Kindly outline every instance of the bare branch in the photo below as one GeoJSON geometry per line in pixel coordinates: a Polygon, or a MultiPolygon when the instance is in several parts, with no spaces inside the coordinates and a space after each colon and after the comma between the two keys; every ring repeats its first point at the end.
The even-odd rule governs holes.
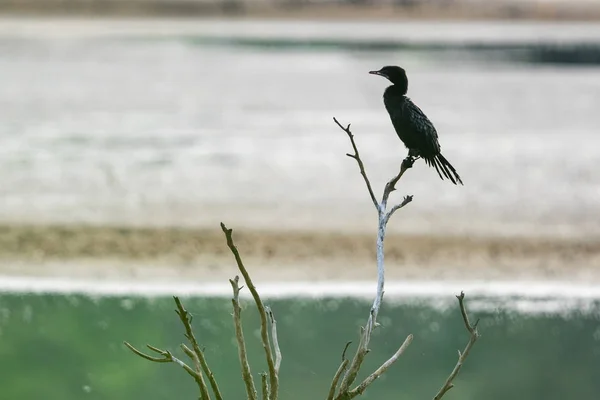
{"type": "Polygon", "coordinates": [[[477,326],[479,320],[473,325],[470,324],[467,312],[464,303],[464,292],[461,292],[461,294],[456,296],[459,302],[460,311],[466,328],[470,336],[469,341],[462,353],[459,351],[458,361],[454,368],[437,394],[435,395],[434,400],[439,400],[454,386],[453,381],[457,376],[461,369],[472,347],[479,337],[477,326]]]}
{"type": "Polygon", "coordinates": [[[401,165],[401,168],[398,174],[389,181],[385,186],[381,204],[381,209],[384,210],[387,208],[387,203],[389,196],[392,192],[396,190],[396,185],[401,178],[407,170],[413,166],[415,160],[411,156],[407,156],[403,161],[401,165]]]}
{"type": "Polygon", "coordinates": [[[395,205],[389,212],[385,215],[385,219],[384,222],[387,226],[387,224],[394,213],[408,204],[413,200],[413,196],[411,195],[407,195],[400,204],[395,205]]]}
{"type": "Polygon", "coordinates": [[[241,308],[239,302],[239,278],[237,275],[233,280],[229,279],[233,290],[233,294],[232,303],[234,312],[233,315],[235,331],[238,347],[238,351],[242,372],[242,377],[246,387],[246,391],[248,400],[257,400],[257,393],[252,376],[247,356],[246,348],[241,319],[241,308]]]}
{"type": "Polygon", "coordinates": [[[172,360],[168,358],[162,357],[154,357],[146,354],[138,350],[128,342],[124,341],[125,346],[129,348],[133,353],[149,361],[161,363],[167,363],[172,362],[172,360]]]}
{"type": "Polygon", "coordinates": [[[161,355],[163,357],[153,357],[143,353],[127,342],[123,343],[135,354],[149,361],[161,363],[175,363],[184,369],[196,382],[199,388],[202,400],[210,400],[208,390],[201,374],[190,367],[184,362],[173,356],[171,352],[160,349],[150,345],[146,345],[149,349],[161,355]]]}
{"type": "Polygon", "coordinates": [[[193,361],[195,366],[195,370],[199,373],[201,372],[201,367],[200,362],[196,354],[188,347],[184,344],[181,344],[180,346],[183,352],[193,361]]]}
{"type": "Polygon", "coordinates": [[[375,371],[370,375],[358,386],[354,389],[349,392],[349,398],[353,398],[357,396],[362,394],[370,384],[384,374],[391,365],[396,362],[399,357],[401,356],[412,341],[414,335],[410,334],[405,340],[401,346],[394,355],[383,364],[375,371]]]}
{"type": "Polygon", "coordinates": [[[350,361],[347,359],[343,359],[343,360],[335,374],[331,384],[327,399],[328,400],[333,400],[335,396],[335,392],[340,378],[346,369],[350,361]]]}
{"type": "Polygon", "coordinates": [[[412,201],[412,196],[406,196],[401,204],[392,208],[389,213],[386,213],[388,199],[390,195],[396,188],[397,183],[408,169],[412,167],[414,162],[414,158],[410,156],[403,160],[400,170],[385,186],[382,197],[381,204],[377,201],[366,173],[355,142],[354,137],[350,130],[350,125],[344,127],[334,117],[334,121],[348,136],[354,150],[354,154],[346,154],[350,157],[355,159],[358,163],[360,172],[364,179],[371,198],[378,212],[378,231],[376,248],[378,276],[377,285],[377,290],[367,323],[361,330],[361,334],[359,344],[355,354],[341,381],[339,392],[336,399],[346,398],[350,395],[349,388],[356,378],[365,357],[369,350],[368,348],[372,333],[377,324],[377,317],[383,299],[385,279],[384,256],[384,242],[387,223],[389,219],[396,211],[412,201]]]}
{"type": "Polygon", "coordinates": [[[369,194],[374,205],[379,214],[380,211],[380,206],[376,198],[374,193],[370,182],[368,178],[365,170],[364,165],[360,157],[358,149],[354,140],[354,136],[351,132],[350,128],[350,124],[346,127],[342,126],[334,116],[333,121],[347,134],[351,142],[354,152],[354,154],[348,154],[346,155],[354,159],[355,159],[359,167],[360,172],[364,180],[368,190],[369,194]]]}
{"type": "Polygon", "coordinates": [[[344,347],[341,358],[341,363],[332,380],[329,391],[327,400],[333,400],[335,396],[335,392],[340,378],[341,376],[346,370],[350,361],[346,359],[346,353],[349,347],[352,342],[348,341],[344,347]]]}
{"type": "Polygon", "coordinates": [[[266,307],[266,311],[269,316],[271,324],[271,336],[275,353],[275,371],[278,375],[282,359],[282,355],[279,346],[278,342],[277,327],[277,323],[274,317],[272,310],[268,307],[266,307]]]}
{"type": "MultiPolygon", "coordinates": [[[[361,327],[361,333],[359,342],[357,350],[350,364],[350,365],[341,382],[339,392],[336,399],[341,399],[348,391],[350,386],[353,382],[357,375],[359,371],[365,356],[368,352],[368,344],[366,345],[364,344],[367,339],[366,330],[364,327],[361,327]]],[[[371,317],[368,319],[371,320],[371,317]]]]}
{"type": "Polygon", "coordinates": [[[263,303],[242,261],[238,250],[234,243],[232,236],[233,230],[228,228],[221,222],[221,228],[225,235],[228,246],[235,258],[238,268],[243,276],[247,286],[253,297],[260,315],[261,323],[261,337],[268,367],[270,388],[270,400],[276,400],[278,395],[278,374],[276,370],[269,338],[267,316],[263,303]]]}
{"type": "Polygon", "coordinates": [[[186,310],[177,296],[173,296],[175,302],[177,307],[176,313],[177,313],[186,331],[185,336],[191,344],[195,355],[196,356],[191,358],[196,362],[199,367],[197,369],[198,373],[204,372],[208,379],[212,390],[215,396],[216,400],[222,400],[222,396],[219,388],[213,373],[209,367],[204,355],[204,353],[200,347],[196,339],[191,326],[191,316],[187,310],[186,310]]]}
{"type": "Polygon", "coordinates": [[[346,344],[342,353],[342,363],[345,359],[345,357],[347,350],[352,342],[353,341],[348,341],[346,344]]]}
{"type": "Polygon", "coordinates": [[[261,375],[262,398],[262,400],[268,400],[269,398],[269,390],[267,378],[267,374],[263,372],[263,373],[259,374],[261,375]]]}

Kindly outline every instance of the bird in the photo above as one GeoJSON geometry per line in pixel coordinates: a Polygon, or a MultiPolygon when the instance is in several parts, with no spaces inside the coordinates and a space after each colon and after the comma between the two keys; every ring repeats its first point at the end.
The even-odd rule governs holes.
{"type": "Polygon", "coordinates": [[[446,178],[456,185],[458,183],[464,185],[457,171],[441,153],[441,147],[438,140],[438,134],[433,124],[420,108],[407,96],[408,86],[408,80],[406,72],[401,66],[385,66],[379,70],[368,72],[371,74],[381,76],[389,80],[393,84],[386,88],[383,97],[385,107],[391,119],[392,124],[399,138],[409,150],[408,157],[411,163],[420,158],[424,160],[428,166],[434,167],[442,180],[446,178]]]}

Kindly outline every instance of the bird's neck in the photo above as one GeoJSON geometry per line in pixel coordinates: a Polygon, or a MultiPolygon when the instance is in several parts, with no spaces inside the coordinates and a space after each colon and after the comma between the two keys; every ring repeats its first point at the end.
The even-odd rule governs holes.
{"type": "Polygon", "coordinates": [[[407,92],[407,85],[403,86],[399,84],[395,84],[390,86],[385,90],[384,95],[385,96],[392,96],[396,97],[405,96],[407,92]]]}

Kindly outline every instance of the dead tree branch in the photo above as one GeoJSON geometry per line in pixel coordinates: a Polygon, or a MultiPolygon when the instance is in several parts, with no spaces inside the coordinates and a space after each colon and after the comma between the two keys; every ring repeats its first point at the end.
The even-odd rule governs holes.
{"type": "Polygon", "coordinates": [[[478,320],[472,325],[470,324],[467,312],[465,307],[464,300],[465,296],[463,291],[461,294],[456,296],[458,300],[461,313],[466,329],[470,336],[468,343],[462,353],[458,350],[458,359],[457,363],[452,371],[437,394],[435,395],[434,400],[440,400],[448,391],[454,387],[453,381],[459,373],[472,347],[479,337],[477,327],[479,320],[478,320]]]}
{"type": "Polygon", "coordinates": [[[263,373],[259,374],[261,375],[262,398],[262,400],[268,400],[269,398],[269,390],[267,378],[267,374],[263,372],[263,373]]]}
{"type": "MultiPolygon", "coordinates": [[[[412,340],[412,335],[408,336],[396,353],[360,384],[350,391],[350,388],[360,370],[363,361],[370,348],[368,348],[373,330],[378,325],[376,321],[383,297],[385,280],[384,257],[384,243],[387,224],[395,212],[409,204],[413,199],[412,195],[405,196],[402,202],[393,206],[388,210],[388,201],[392,192],[396,190],[396,185],[408,169],[412,167],[415,159],[408,155],[402,162],[399,172],[385,184],[381,202],[377,201],[362,161],[359,152],[349,125],[345,127],[334,117],[334,122],[346,133],[350,141],[355,154],[346,154],[356,161],[372,201],[378,213],[378,229],[376,249],[378,277],[376,294],[367,323],[361,330],[359,345],[353,358],[349,365],[344,359],[333,379],[329,393],[328,400],[344,400],[351,399],[363,393],[370,384],[379,377],[400,357],[412,340]],[[341,374],[344,374],[337,395],[334,394],[341,374]]],[[[453,387],[453,381],[458,374],[472,346],[478,337],[477,324],[470,325],[464,305],[464,292],[457,296],[465,325],[471,336],[469,342],[463,352],[459,354],[458,363],[434,399],[439,400],[449,390],[453,387]]]]}
{"type": "Polygon", "coordinates": [[[239,301],[239,292],[241,288],[238,286],[239,277],[235,275],[235,278],[229,280],[233,291],[233,296],[232,300],[234,325],[238,349],[238,356],[239,356],[242,373],[242,378],[246,386],[247,400],[257,400],[257,393],[251,372],[247,356],[246,346],[243,331],[241,320],[241,307],[239,301]]]}
{"type": "Polygon", "coordinates": [[[177,307],[176,311],[185,330],[185,336],[192,345],[193,350],[189,348],[184,344],[180,346],[182,350],[194,363],[194,368],[192,368],[182,361],[175,357],[168,351],[160,349],[150,345],[146,345],[150,350],[161,355],[163,357],[154,357],[143,353],[127,342],[123,342],[133,353],[149,361],[163,363],[172,362],[182,367],[197,382],[202,400],[209,400],[210,396],[204,378],[203,373],[207,376],[216,400],[222,400],[222,396],[213,373],[209,367],[204,355],[203,351],[200,347],[194,335],[191,325],[191,316],[185,308],[178,297],[173,297],[177,307]]]}
{"type": "MultiPolygon", "coordinates": [[[[225,235],[228,246],[235,258],[239,270],[243,276],[247,286],[253,297],[260,316],[261,324],[261,338],[265,354],[268,367],[269,381],[270,386],[269,391],[269,400],[277,400],[278,394],[278,368],[274,359],[268,332],[268,321],[266,309],[247,271],[244,265],[238,250],[234,243],[232,236],[233,230],[228,228],[221,222],[221,228],[225,235]]],[[[281,361],[281,354],[279,354],[279,364],[281,361]]],[[[277,338],[273,341],[277,344],[277,338]]]]}
{"type": "Polygon", "coordinates": [[[277,328],[277,323],[274,317],[273,313],[269,307],[266,307],[266,311],[269,317],[271,325],[271,336],[275,353],[275,372],[278,376],[282,358],[282,356],[278,341],[277,328]]]}
{"type": "Polygon", "coordinates": [[[191,325],[191,317],[187,310],[186,310],[177,296],[173,296],[175,302],[177,307],[176,313],[177,313],[186,331],[185,336],[192,346],[194,355],[195,356],[187,355],[194,360],[197,366],[196,369],[199,374],[201,371],[207,376],[216,400],[222,400],[222,396],[219,388],[213,373],[210,369],[206,361],[203,350],[200,347],[194,335],[191,325]]]}
{"type": "Polygon", "coordinates": [[[342,353],[342,361],[338,369],[335,374],[330,387],[328,394],[327,400],[334,400],[335,394],[339,380],[344,372],[345,372],[351,360],[346,359],[346,352],[349,346],[352,342],[348,341],[346,344],[342,353]]]}
{"type": "Polygon", "coordinates": [[[362,394],[370,384],[384,374],[387,370],[403,353],[410,344],[412,342],[413,336],[411,333],[405,340],[395,354],[370,375],[359,385],[354,389],[349,392],[349,398],[353,398],[357,396],[362,394]]]}
{"type": "Polygon", "coordinates": [[[146,346],[152,351],[163,356],[161,357],[154,357],[141,352],[129,343],[125,341],[124,344],[128,348],[135,354],[149,361],[160,363],[175,363],[184,369],[196,382],[199,388],[201,400],[210,400],[208,389],[200,372],[196,371],[185,363],[172,355],[170,351],[163,350],[147,344],[146,346]]]}
{"type": "MultiPolygon", "coordinates": [[[[367,323],[362,329],[358,347],[354,356],[342,379],[336,400],[351,398],[357,395],[357,389],[361,388],[361,394],[368,385],[374,381],[376,377],[354,389],[351,392],[350,387],[356,378],[365,357],[369,350],[369,345],[372,333],[377,324],[376,320],[383,299],[385,278],[384,259],[384,242],[387,224],[392,215],[399,209],[405,206],[412,201],[413,196],[405,196],[403,202],[392,207],[390,211],[387,211],[389,195],[396,189],[396,185],[408,169],[412,167],[414,161],[412,157],[408,157],[402,162],[400,170],[385,186],[381,202],[377,200],[366,172],[349,125],[345,127],[334,117],[334,122],[347,134],[355,154],[346,154],[357,162],[361,174],[367,187],[369,194],[378,214],[378,231],[376,248],[378,273],[377,290],[367,323]]],[[[378,369],[384,371],[399,357],[411,341],[407,337],[397,356],[392,358],[378,369]]]]}
{"type": "Polygon", "coordinates": [[[359,167],[360,172],[364,180],[368,190],[370,196],[372,201],[378,212],[380,211],[379,208],[380,207],[373,190],[370,182],[368,178],[362,161],[359,154],[358,149],[354,140],[354,136],[350,129],[350,124],[347,125],[347,127],[342,126],[334,116],[333,121],[344,131],[345,131],[349,138],[354,151],[354,154],[347,153],[346,155],[354,159],[357,163],[359,167]]]}

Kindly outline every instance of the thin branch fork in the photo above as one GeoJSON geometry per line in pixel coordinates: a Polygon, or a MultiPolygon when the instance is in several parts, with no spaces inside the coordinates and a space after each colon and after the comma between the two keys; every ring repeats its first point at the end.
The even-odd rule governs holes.
{"type": "MultiPolygon", "coordinates": [[[[245,385],[247,397],[248,400],[257,400],[257,393],[248,360],[245,341],[243,331],[241,320],[241,307],[239,301],[239,292],[241,288],[238,283],[240,278],[236,275],[235,278],[229,280],[233,291],[233,296],[232,300],[234,327],[236,336],[238,351],[242,373],[242,378],[245,385]]],[[[268,392],[268,388],[264,386],[265,382],[263,382],[263,395],[268,392]]]]}
{"type": "MultiPolygon", "coordinates": [[[[261,339],[268,367],[269,384],[268,395],[268,400],[277,400],[278,394],[279,382],[278,373],[281,362],[281,354],[276,336],[276,323],[271,311],[266,308],[263,303],[244,265],[238,250],[233,240],[233,230],[228,228],[221,222],[221,228],[226,238],[227,245],[234,256],[239,270],[243,277],[249,290],[251,293],[259,313],[261,322],[261,339]],[[267,314],[267,310],[269,311],[272,327],[273,345],[275,349],[273,350],[269,336],[268,329],[269,318],[267,314]]],[[[234,299],[236,299],[240,288],[237,288],[238,277],[236,277],[234,286],[234,281],[229,280],[234,288],[234,299]]],[[[239,299],[237,303],[239,308],[239,299]]],[[[236,306],[234,302],[234,311],[236,306]]]]}
{"type": "Polygon", "coordinates": [[[349,341],[346,344],[342,353],[342,358],[341,356],[342,361],[332,380],[328,394],[327,400],[334,400],[335,394],[339,380],[343,374],[346,370],[350,361],[345,356],[349,346],[353,342],[349,341]]]}
{"type": "Polygon", "coordinates": [[[177,309],[175,310],[179,317],[186,331],[185,336],[192,345],[193,350],[189,348],[184,344],[180,345],[182,351],[193,361],[195,369],[191,367],[184,362],[173,356],[171,352],[147,345],[150,350],[162,356],[160,357],[155,357],[145,354],[138,350],[128,342],[124,342],[125,346],[130,349],[133,353],[145,359],[153,362],[164,363],[172,362],[182,367],[189,375],[193,377],[199,388],[201,400],[207,400],[211,399],[203,374],[207,376],[216,400],[222,400],[222,396],[220,390],[212,372],[209,367],[204,355],[203,351],[200,347],[194,335],[191,325],[192,318],[188,311],[186,310],[178,297],[173,296],[177,309]]]}
{"type": "Polygon", "coordinates": [[[222,400],[222,395],[213,373],[210,369],[204,355],[203,351],[200,347],[196,339],[191,326],[191,321],[192,319],[189,313],[184,307],[180,300],[177,296],[173,296],[177,309],[176,311],[186,331],[185,336],[191,344],[193,349],[193,353],[189,353],[185,350],[191,350],[182,344],[184,352],[196,363],[196,370],[199,374],[201,371],[207,376],[216,400],[222,400]]]}
{"type": "Polygon", "coordinates": [[[464,302],[465,295],[463,291],[458,295],[456,296],[458,300],[461,313],[465,327],[469,334],[470,338],[466,346],[462,352],[458,351],[458,361],[454,368],[434,398],[434,400],[440,400],[448,391],[454,387],[453,381],[458,375],[472,347],[480,336],[478,332],[477,327],[479,320],[478,320],[471,326],[464,302]]]}
{"type": "Polygon", "coordinates": [[[358,149],[355,142],[354,137],[350,129],[350,123],[345,127],[341,125],[335,117],[333,119],[336,124],[347,134],[349,138],[355,154],[346,153],[347,156],[354,159],[357,163],[359,167],[360,172],[364,180],[368,190],[369,194],[374,205],[379,214],[381,211],[380,206],[377,200],[365,170],[364,165],[360,157],[358,149]]]}
{"type": "Polygon", "coordinates": [[[401,346],[392,357],[382,364],[379,368],[366,378],[365,377],[364,381],[355,388],[348,393],[350,399],[362,394],[370,384],[384,374],[389,368],[392,364],[396,362],[398,358],[402,355],[413,339],[413,335],[409,334],[401,346]]]}
{"type": "Polygon", "coordinates": [[[354,153],[354,154],[347,153],[346,155],[356,161],[372,201],[381,219],[384,214],[386,223],[394,212],[403,207],[412,201],[413,196],[406,196],[401,204],[394,206],[386,215],[387,204],[390,194],[396,190],[396,185],[407,170],[413,166],[415,159],[409,156],[404,159],[401,165],[400,171],[385,185],[381,203],[377,199],[375,195],[365,169],[364,164],[360,156],[353,134],[350,129],[350,124],[344,127],[335,117],[333,119],[337,126],[346,133],[351,143],[354,153]]]}
{"type": "Polygon", "coordinates": [[[125,341],[124,344],[128,348],[135,354],[149,361],[160,363],[175,363],[184,369],[196,382],[199,388],[201,400],[209,400],[210,396],[202,375],[200,372],[195,370],[179,359],[173,356],[171,352],[157,348],[148,344],[146,346],[152,351],[162,356],[160,357],[154,357],[144,353],[137,349],[129,343],[125,341]]]}

